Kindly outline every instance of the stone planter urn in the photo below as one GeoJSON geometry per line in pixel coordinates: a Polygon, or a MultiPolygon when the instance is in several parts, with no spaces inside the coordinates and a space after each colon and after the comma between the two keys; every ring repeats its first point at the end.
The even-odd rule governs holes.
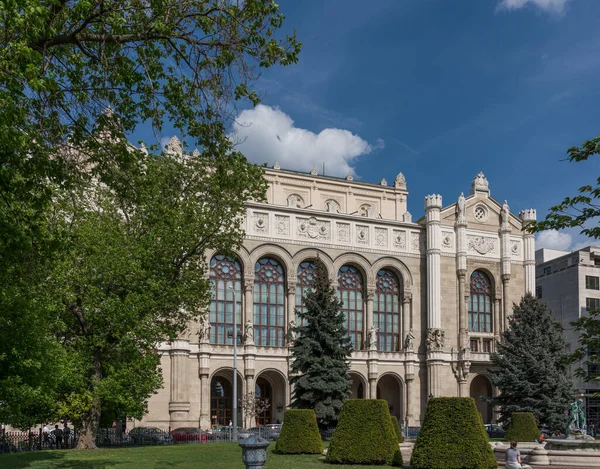
{"type": "Polygon", "coordinates": [[[269,446],[270,442],[253,433],[252,435],[240,442],[239,445],[242,449],[242,460],[247,469],[263,469],[266,461],[266,448],[269,446]]]}

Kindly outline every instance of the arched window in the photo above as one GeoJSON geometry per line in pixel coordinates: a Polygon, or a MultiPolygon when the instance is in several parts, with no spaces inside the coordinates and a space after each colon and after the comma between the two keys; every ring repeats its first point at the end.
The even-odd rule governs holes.
{"type": "Polygon", "coordinates": [[[472,273],[470,280],[470,296],[468,302],[469,331],[474,332],[492,332],[491,323],[491,283],[488,276],[482,272],[477,270],[472,273]]]}
{"type": "Polygon", "coordinates": [[[210,325],[210,343],[215,344],[228,344],[233,345],[233,329],[234,293],[227,287],[231,282],[234,285],[235,297],[238,301],[236,318],[238,333],[241,333],[242,324],[241,309],[241,272],[241,268],[239,262],[234,258],[220,254],[213,256],[210,262],[210,280],[213,291],[213,299],[210,305],[209,319],[210,325]]]}
{"type": "Polygon", "coordinates": [[[255,265],[254,294],[254,337],[256,345],[263,346],[284,346],[285,302],[285,280],[283,267],[274,258],[262,258],[255,265]]]}
{"type": "Polygon", "coordinates": [[[363,343],[363,323],[364,319],[363,308],[363,293],[364,289],[362,275],[355,267],[346,265],[340,268],[338,275],[338,295],[343,304],[342,309],[347,319],[347,327],[349,336],[355,350],[361,350],[363,343]]]}
{"type": "Polygon", "coordinates": [[[256,415],[256,424],[260,426],[272,423],[272,413],[273,409],[272,400],[272,388],[270,384],[266,379],[260,377],[256,380],[255,389],[255,397],[262,400],[269,405],[269,407],[256,415]]]}
{"type": "Polygon", "coordinates": [[[378,350],[387,352],[399,350],[400,338],[400,284],[396,275],[390,271],[382,269],[377,273],[376,288],[376,293],[374,298],[373,319],[375,328],[378,328],[378,350]]]}
{"type": "Polygon", "coordinates": [[[313,261],[304,261],[299,266],[297,270],[297,277],[296,300],[295,306],[297,311],[303,312],[305,311],[304,300],[304,296],[307,290],[312,286],[314,275],[315,266],[313,261]]]}
{"type": "Polygon", "coordinates": [[[232,416],[231,403],[232,392],[230,383],[224,379],[219,377],[212,379],[211,388],[211,422],[214,424],[223,425],[227,425],[232,416]]]}

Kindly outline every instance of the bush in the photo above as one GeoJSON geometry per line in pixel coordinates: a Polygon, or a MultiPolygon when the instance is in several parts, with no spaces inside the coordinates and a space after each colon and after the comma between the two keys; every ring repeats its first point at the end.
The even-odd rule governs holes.
{"type": "Polygon", "coordinates": [[[327,462],[349,464],[388,464],[392,462],[395,451],[398,447],[397,438],[390,417],[387,401],[383,400],[361,399],[349,399],[344,401],[339,417],[339,421],[330,443],[326,458],[327,462]]]}
{"type": "Polygon", "coordinates": [[[508,441],[533,442],[540,436],[540,432],[538,428],[534,417],[531,412],[512,412],[510,423],[503,440],[508,441]]]}
{"type": "Polygon", "coordinates": [[[414,446],[410,463],[413,469],[490,469],[498,467],[493,451],[488,442],[488,438],[479,413],[473,398],[433,398],[428,401],[425,413],[425,418],[414,446]]]}
{"type": "Polygon", "coordinates": [[[289,409],[285,411],[282,429],[276,443],[275,453],[284,454],[321,454],[323,450],[322,442],[317,423],[315,412],[309,409],[289,409]]]}
{"type": "Polygon", "coordinates": [[[402,431],[397,417],[392,415],[391,414],[391,418],[392,424],[396,433],[398,441],[398,443],[403,443],[404,441],[402,431]]]}
{"type": "Polygon", "coordinates": [[[392,467],[402,467],[403,465],[403,460],[401,452],[399,448],[397,448],[394,453],[391,464],[392,467]]]}

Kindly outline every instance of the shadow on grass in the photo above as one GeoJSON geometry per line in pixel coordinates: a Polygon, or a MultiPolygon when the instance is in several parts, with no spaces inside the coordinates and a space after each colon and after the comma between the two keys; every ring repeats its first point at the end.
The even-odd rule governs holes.
{"type": "Polygon", "coordinates": [[[105,469],[108,464],[114,465],[118,465],[118,462],[111,458],[104,458],[92,460],[83,457],[83,452],[81,459],[74,457],[71,450],[68,459],[66,452],[52,451],[38,451],[36,452],[5,454],[0,455],[0,467],[13,469],[40,468],[46,467],[53,468],[76,469],[105,469]]]}

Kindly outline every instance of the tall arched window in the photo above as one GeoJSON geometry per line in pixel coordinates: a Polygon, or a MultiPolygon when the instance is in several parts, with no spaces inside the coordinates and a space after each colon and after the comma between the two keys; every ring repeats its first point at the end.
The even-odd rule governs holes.
{"type": "Polygon", "coordinates": [[[303,312],[305,311],[304,300],[304,296],[306,292],[312,285],[314,277],[315,266],[313,261],[309,260],[310,261],[305,261],[300,264],[297,270],[297,277],[296,300],[295,305],[297,311],[303,312]]]}
{"type": "Polygon", "coordinates": [[[272,423],[272,413],[273,409],[272,396],[272,388],[270,384],[267,380],[260,376],[256,381],[255,388],[255,397],[266,401],[269,405],[268,409],[263,410],[260,414],[256,415],[256,424],[260,426],[272,423]]]}
{"type": "Polygon", "coordinates": [[[491,323],[491,283],[488,276],[482,272],[477,270],[472,273],[470,280],[470,296],[468,302],[469,331],[474,332],[492,332],[491,323]]]}
{"type": "Polygon", "coordinates": [[[255,265],[254,294],[254,337],[256,345],[265,346],[284,346],[285,302],[285,279],[283,267],[274,258],[262,258],[255,265]]]}
{"type": "MultiPolygon", "coordinates": [[[[213,291],[213,299],[210,305],[209,319],[210,325],[210,343],[215,344],[228,344],[233,345],[233,329],[234,293],[227,287],[232,281],[234,286],[235,296],[239,302],[241,298],[240,294],[241,290],[241,268],[239,262],[234,258],[220,254],[213,256],[210,262],[210,280],[213,291]]],[[[241,333],[242,324],[241,309],[241,303],[237,303],[237,315],[236,319],[238,332],[241,333]]]]}
{"type": "Polygon", "coordinates": [[[378,329],[378,350],[387,352],[399,350],[400,338],[400,284],[396,275],[389,270],[381,269],[377,275],[373,314],[374,327],[378,329]]]}
{"type": "Polygon", "coordinates": [[[363,323],[364,319],[363,308],[363,293],[364,289],[362,276],[358,270],[352,266],[346,265],[340,268],[338,275],[338,295],[343,304],[342,308],[347,319],[347,327],[349,336],[355,350],[361,350],[363,343],[363,323]]]}

